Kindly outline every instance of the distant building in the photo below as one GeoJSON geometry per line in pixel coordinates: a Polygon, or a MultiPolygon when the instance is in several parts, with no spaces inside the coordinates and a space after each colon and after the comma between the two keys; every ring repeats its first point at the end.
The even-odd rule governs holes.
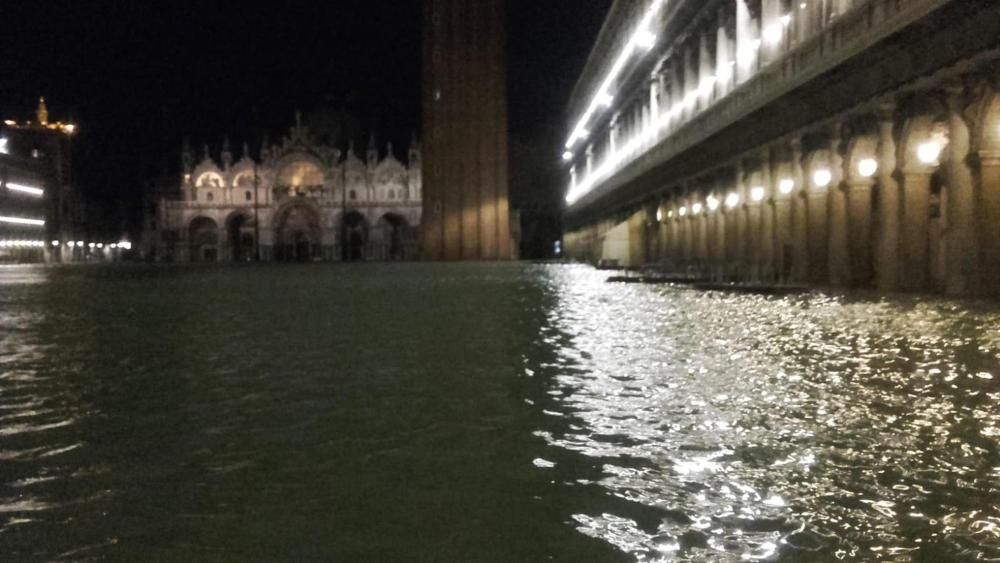
{"type": "Polygon", "coordinates": [[[72,142],[77,130],[74,124],[50,121],[48,108],[41,98],[33,121],[6,120],[0,128],[0,262],[70,262],[112,258],[118,255],[118,242],[97,240],[93,235],[89,219],[96,215],[72,182],[72,142]]]}
{"type": "Polygon", "coordinates": [[[423,111],[427,191],[424,201],[423,249],[426,257],[433,260],[508,260],[514,257],[508,196],[508,159],[504,16],[503,0],[428,0],[424,5],[424,80],[423,111]]]}
{"type": "Polygon", "coordinates": [[[150,260],[193,262],[287,261],[404,260],[419,258],[418,233],[422,212],[421,150],[414,139],[405,163],[396,159],[390,144],[384,154],[377,149],[373,138],[362,161],[350,145],[346,151],[317,142],[299,118],[280,145],[265,145],[256,161],[245,144],[241,158],[236,162],[227,140],[217,161],[206,146],[200,162],[195,161],[189,146],[182,153],[182,176],[174,186],[156,186],[146,200],[142,253],[150,260]]]}

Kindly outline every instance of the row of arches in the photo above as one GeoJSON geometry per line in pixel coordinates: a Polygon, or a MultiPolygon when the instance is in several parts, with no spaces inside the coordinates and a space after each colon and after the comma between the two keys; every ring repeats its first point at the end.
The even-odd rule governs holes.
{"type": "Polygon", "coordinates": [[[861,114],[773,142],[658,194],[622,223],[620,216],[569,234],[566,243],[571,255],[632,264],[657,263],[729,279],[778,279],[822,285],[881,288],[887,290],[936,291],[954,295],[1000,294],[1000,95],[989,84],[975,83],[925,95],[903,97],[882,104],[875,114],[861,114]]]}
{"type": "Polygon", "coordinates": [[[402,260],[408,257],[407,247],[414,238],[413,230],[404,217],[394,213],[385,213],[373,226],[361,212],[353,211],[344,214],[333,234],[325,239],[338,241],[332,248],[324,244],[324,228],[317,210],[304,205],[288,206],[278,213],[272,221],[273,243],[266,249],[256,243],[260,234],[252,215],[242,212],[233,213],[222,225],[212,218],[201,216],[192,219],[187,228],[188,255],[192,262],[217,262],[221,261],[246,262],[260,259],[284,262],[309,262],[327,260],[357,261],[374,259],[385,260],[402,260]]]}

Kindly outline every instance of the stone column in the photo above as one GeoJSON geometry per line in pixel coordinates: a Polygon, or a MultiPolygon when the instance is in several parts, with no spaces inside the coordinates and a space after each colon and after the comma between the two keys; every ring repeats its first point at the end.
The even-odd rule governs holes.
{"type": "Polygon", "coordinates": [[[684,262],[687,263],[691,261],[693,257],[693,235],[691,222],[690,203],[690,199],[686,198],[680,202],[685,215],[679,217],[682,234],[681,236],[683,247],[682,257],[684,262]]]}
{"type": "Polygon", "coordinates": [[[733,211],[736,221],[736,261],[743,266],[748,266],[752,261],[752,246],[750,241],[751,235],[747,197],[745,173],[742,163],[739,163],[736,168],[736,192],[740,197],[740,203],[733,211]]]}
{"type": "Polygon", "coordinates": [[[875,269],[877,287],[882,290],[894,290],[898,288],[899,276],[900,188],[894,175],[897,167],[896,144],[894,134],[894,119],[895,105],[887,104],[880,109],[878,154],[879,168],[878,172],[879,208],[879,226],[877,235],[875,269]]]}
{"type": "Polygon", "coordinates": [[[707,210],[701,201],[699,195],[699,202],[702,206],[702,210],[695,218],[698,230],[698,260],[703,264],[709,261],[710,257],[710,244],[709,237],[710,231],[708,227],[708,215],[707,210]]]}
{"type": "Polygon", "coordinates": [[[716,90],[719,97],[726,95],[732,88],[732,82],[735,70],[734,66],[729,63],[734,60],[734,56],[731,51],[730,43],[730,39],[727,34],[726,10],[724,7],[719,9],[717,21],[716,40],[716,65],[715,76],[717,77],[716,90]]]}
{"type": "Polygon", "coordinates": [[[781,0],[762,0],[761,28],[764,41],[761,46],[762,62],[767,63],[778,58],[784,44],[784,28],[781,23],[781,0]],[[764,35],[771,29],[776,29],[781,28],[782,36],[781,41],[772,44],[764,35]]]}
{"type": "Polygon", "coordinates": [[[757,58],[753,48],[755,38],[753,33],[751,15],[745,0],[734,0],[736,4],[736,84],[740,84],[746,81],[753,75],[757,58]]]}
{"type": "Polygon", "coordinates": [[[711,77],[715,76],[714,54],[709,49],[709,41],[706,29],[699,32],[699,74],[697,87],[699,91],[699,108],[704,109],[708,108],[711,104],[714,98],[714,84],[713,89],[703,92],[701,91],[702,83],[711,77]]]}
{"type": "Polygon", "coordinates": [[[874,184],[873,179],[855,177],[847,184],[849,246],[850,252],[850,285],[854,287],[870,287],[873,278],[872,251],[872,188],[874,184]]]}
{"type": "Polygon", "coordinates": [[[792,278],[797,281],[804,281],[808,279],[808,208],[807,203],[808,185],[803,165],[803,156],[800,138],[794,138],[790,144],[792,155],[792,178],[795,183],[795,187],[791,195],[792,215],[791,239],[792,255],[792,278]]]}
{"type": "MultiPolygon", "coordinates": [[[[688,46],[683,47],[684,69],[685,69],[684,80],[684,97],[686,100],[688,96],[696,94],[699,86],[698,68],[694,65],[692,60],[697,52],[697,46],[690,45],[691,41],[688,41],[688,46]]],[[[698,113],[699,108],[697,102],[697,98],[695,98],[696,102],[693,106],[685,104],[683,114],[685,123],[698,113]]]]}
{"type": "Polygon", "coordinates": [[[830,200],[829,207],[829,270],[830,284],[836,286],[845,286],[850,278],[847,227],[847,197],[844,185],[844,159],[842,155],[842,129],[839,124],[834,127],[831,139],[830,154],[830,168],[833,178],[829,191],[830,200]]]}
{"type": "Polygon", "coordinates": [[[915,166],[903,171],[901,218],[901,267],[903,289],[914,291],[922,291],[928,287],[928,277],[929,271],[928,254],[929,205],[932,171],[915,166]]]}
{"type": "Polygon", "coordinates": [[[792,194],[781,193],[780,184],[785,178],[780,175],[777,168],[773,168],[772,184],[774,188],[773,210],[774,214],[774,220],[775,258],[774,263],[775,273],[779,281],[787,282],[792,274],[793,255],[792,248],[792,194]]]}
{"type": "MultiPolygon", "coordinates": [[[[809,184],[810,188],[807,194],[807,218],[808,225],[807,229],[808,251],[808,279],[811,284],[824,285],[829,283],[828,267],[829,235],[828,211],[830,199],[828,192],[832,185],[827,187],[818,186],[815,182],[814,177],[810,173],[809,184]]],[[[815,165],[811,171],[815,173],[815,165]]]]}
{"type": "Polygon", "coordinates": [[[609,129],[609,149],[611,155],[617,152],[617,146],[619,131],[618,114],[612,117],[609,129]]]}
{"type": "Polygon", "coordinates": [[[946,292],[950,295],[968,295],[974,291],[977,278],[978,252],[976,237],[975,192],[973,176],[968,164],[971,145],[971,136],[969,127],[962,115],[966,104],[963,88],[949,89],[947,97],[950,142],[944,153],[943,171],[948,194],[947,217],[947,271],[946,292]]]}
{"type": "Polygon", "coordinates": [[[650,81],[649,103],[650,113],[650,126],[655,127],[659,120],[660,112],[660,85],[659,70],[653,72],[650,81]]]}
{"type": "Polygon", "coordinates": [[[984,151],[979,152],[981,187],[979,200],[980,204],[980,254],[982,258],[980,271],[984,293],[993,296],[1000,296],[1000,148],[984,151]]]}
{"type": "Polygon", "coordinates": [[[770,150],[766,149],[762,152],[761,165],[761,184],[765,190],[765,199],[760,203],[761,213],[761,254],[760,261],[763,271],[770,276],[775,270],[775,225],[774,208],[772,202],[777,191],[772,172],[772,166],[770,150]]]}
{"type": "Polygon", "coordinates": [[[718,196],[715,196],[720,198],[720,207],[714,212],[715,228],[715,261],[719,272],[723,271],[727,258],[727,237],[726,222],[727,218],[722,203],[724,199],[724,195],[718,196]]]}

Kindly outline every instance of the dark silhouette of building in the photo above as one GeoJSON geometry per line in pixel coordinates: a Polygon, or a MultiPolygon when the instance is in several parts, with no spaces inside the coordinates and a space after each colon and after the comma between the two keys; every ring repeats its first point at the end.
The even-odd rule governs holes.
{"type": "Polygon", "coordinates": [[[423,110],[425,146],[424,184],[425,189],[422,237],[424,257],[433,260],[507,260],[513,257],[508,196],[508,154],[505,70],[504,7],[502,0],[424,0],[424,65],[423,110]]]}

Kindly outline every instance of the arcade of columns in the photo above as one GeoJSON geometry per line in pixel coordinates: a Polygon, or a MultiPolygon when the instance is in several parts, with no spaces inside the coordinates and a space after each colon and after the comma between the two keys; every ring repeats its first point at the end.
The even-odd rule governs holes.
{"type": "Polygon", "coordinates": [[[669,170],[670,159],[683,160],[717,141],[709,138],[736,122],[739,137],[767,139],[768,132],[782,129],[769,122],[746,125],[751,108],[779,104],[790,83],[815,89],[834,60],[845,61],[863,53],[877,37],[887,37],[944,5],[955,20],[938,20],[934,29],[921,31],[925,44],[911,33],[909,47],[892,50],[880,64],[926,69],[901,86],[892,82],[909,70],[867,68],[848,79],[867,92],[852,109],[824,115],[821,108],[801,104],[789,109],[794,122],[801,110],[815,111],[812,123],[712,165],[692,176],[684,174],[663,184],[657,196],[630,204],[626,215],[605,218],[566,234],[567,254],[597,262],[607,256],[605,238],[627,226],[628,264],[661,263],[726,279],[791,281],[799,283],[915,291],[937,291],[955,295],[1000,295],[1000,56],[986,9],[973,17],[961,10],[975,6],[938,0],[735,0],[721,2],[669,45],[642,92],[625,97],[607,126],[571,163],[570,213],[588,191],[631,167],[657,160],[669,170]],[[968,50],[937,57],[962,36],[984,37],[961,47],[968,50]],[[617,155],[605,178],[592,179],[599,163],[609,162],[608,154],[617,155]],[[873,87],[884,74],[892,74],[883,91],[873,87]]]}
{"type": "Polygon", "coordinates": [[[634,216],[644,260],[697,268],[723,278],[784,280],[834,286],[875,287],[885,290],[941,291],[951,295],[1000,295],[1000,80],[968,75],[963,80],[926,93],[909,94],[762,147],[715,170],[675,187],[634,216]]]}

